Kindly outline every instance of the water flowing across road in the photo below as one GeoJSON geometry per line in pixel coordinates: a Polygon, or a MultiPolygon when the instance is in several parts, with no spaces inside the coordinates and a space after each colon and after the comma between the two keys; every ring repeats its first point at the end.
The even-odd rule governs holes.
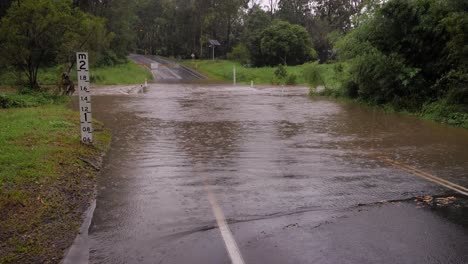
{"type": "Polygon", "coordinates": [[[307,88],[239,87],[227,85],[175,84],[152,84],[143,93],[112,95],[107,91],[93,98],[94,115],[112,129],[114,138],[99,182],[97,204],[90,230],[90,263],[385,263],[468,263],[468,238],[466,214],[448,217],[448,212],[434,212],[409,203],[375,205],[382,200],[401,201],[424,195],[453,195],[454,191],[385,162],[381,157],[407,165],[462,186],[468,186],[468,131],[445,126],[403,115],[385,113],[353,104],[307,97],[307,88]]]}

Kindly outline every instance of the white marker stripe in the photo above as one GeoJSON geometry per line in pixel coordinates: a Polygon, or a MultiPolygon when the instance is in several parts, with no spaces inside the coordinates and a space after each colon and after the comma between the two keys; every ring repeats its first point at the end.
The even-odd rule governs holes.
{"type": "Polygon", "coordinates": [[[239,249],[237,244],[229,227],[227,223],[224,215],[221,208],[209,186],[205,182],[205,189],[215,217],[224,242],[232,263],[233,264],[245,264],[245,263],[239,249]]]}
{"type": "Polygon", "coordinates": [[[392,160],[386,157],[378,156],[376,158],[387,163],[393,166],[406,171],[420,177],[432,182],[436,183],[440,185],[455,191],[466,196],[468,196],[468,189],[464,187],[451,182],[440,178],[418,169],[402,163],[392,160]]]}

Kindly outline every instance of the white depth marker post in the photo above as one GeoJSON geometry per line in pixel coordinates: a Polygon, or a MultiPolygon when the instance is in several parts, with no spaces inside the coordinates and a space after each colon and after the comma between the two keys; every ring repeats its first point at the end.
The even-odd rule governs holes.
{"type": "Polygon", "coordinates": [[[81,139],[82,143],[87,144],[92,144],[93,140],[92,115],[91,107],[90,84],[89,72],[88,53],[86,52],[77,52],[77,72],[78,76],[79,98],[80,115],[81,127],[81,139]]]}
{"type": "Polygon", "coordinates": [[[236,66],[233,66],[233,83],[235,87],[236,84],[236,66]]]}

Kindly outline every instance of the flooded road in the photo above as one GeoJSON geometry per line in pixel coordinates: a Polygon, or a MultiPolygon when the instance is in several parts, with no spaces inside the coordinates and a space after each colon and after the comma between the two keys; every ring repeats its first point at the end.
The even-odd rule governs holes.
{"type": "Polygon", "coordinates": [[[414,197],[429,195],[455,195],[454,191],[384,162],[379,156],[400,162],[468,188],[468,131],[444,126],[397,114],[389,114],[351,104],[307,97],[306,88],[260,88],[179,84],[153,84],[142,93],[113,95],[108,92],[93,98],[94,116],[113,130],[113,142],[98,184],[97,204],[90,230],[90,263],[468,263],[468,225],[466,208],[435,210],[421,208],[412,202],[414,197]],[[389,200],[396,202],[379,204],[389,200]]]}

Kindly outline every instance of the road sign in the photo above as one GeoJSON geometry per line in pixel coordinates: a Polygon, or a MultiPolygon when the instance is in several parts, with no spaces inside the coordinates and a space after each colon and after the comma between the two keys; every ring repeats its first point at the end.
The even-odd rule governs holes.
{"type": "Polygon", "coordinates": [[[92,144],[93,140],[92,115],[91,105],[90,84],[88,54],[87,52],[77,52],[77,73],[78,77],[79,99],[80,114],[81,130],[81,139],[82,143],[87,144],[92,144]]]}

